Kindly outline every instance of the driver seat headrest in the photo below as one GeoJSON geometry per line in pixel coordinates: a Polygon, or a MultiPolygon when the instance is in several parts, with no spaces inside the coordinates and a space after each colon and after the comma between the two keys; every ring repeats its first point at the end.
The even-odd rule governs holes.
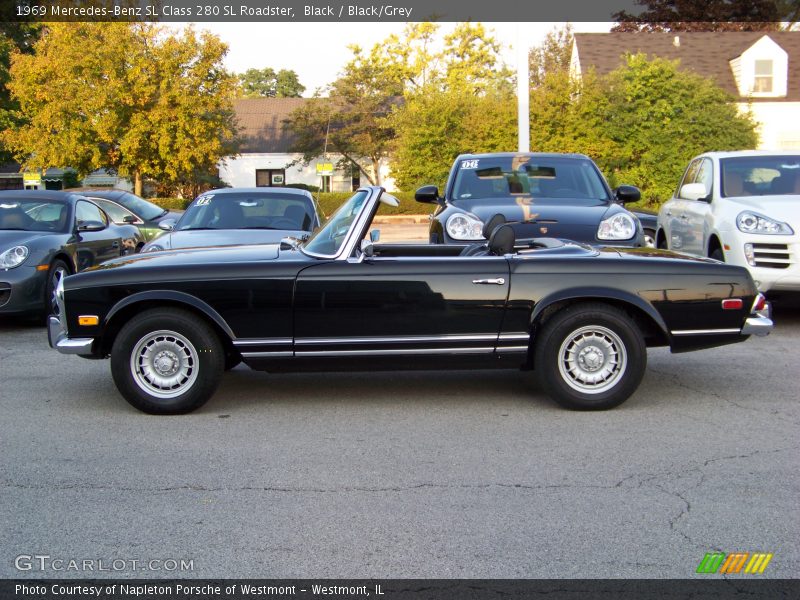
{"type": "Polygon", "coordinates": [[[488,246],[490,255],[502,256],[513,252],[516,239],[514,230],[512,226],[508,224],[504,224],[494,229],[489,239],[488,246]]]}

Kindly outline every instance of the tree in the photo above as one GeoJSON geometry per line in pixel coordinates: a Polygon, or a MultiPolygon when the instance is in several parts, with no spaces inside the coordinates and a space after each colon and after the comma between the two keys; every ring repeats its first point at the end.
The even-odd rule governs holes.
{"type": "Polygon", "coordinates": [[[496,92],[479,96],[464,94],[457,89],[435,93],[420,93],[409,97],[405,105],[394,113],[393,120],[397,135],[393,149],[392,172],[400,189],[411,190],[421,185],[432,184],[443,186],[446,180],[454,159],[463,152],[491,152],[506,151],[516,144],[516,105],[512,95],[496,92]]]}
{"type": "Polygon", "coordinates": [[[531,48],[529,52],[529,74],[531,87],[535,88],[543,84],[546,75],[557,72],[569,72],[573,42],[573,29],[571,24],[567,24],[560,29],[555,28],[547,34],[541,45],[531,48]]]}
{"type": "MultiPolygon", "coordinates": [[[[11,57],[14,52],[31,53],[33,44],[39,36],[41,29],[41,24],[35,23],[0,22],[0,132],[19,127],[21,123],[21,117],[19,113],[19,104],[13,99],[7,86],[10,80],[10,71],[11,57]]],[[[12,160],[14,154],[0,145],[0,164],[12,160]]]]}
{"type": "Polygon", "coordinates": [[[605,136],[615,144],[615,157],[604,160],[606,169],[612,170],[620,183],[630,183],[641,187],[644,201],[656,204],[669,197],[686,163],[695,155],[712,150],[733,150],[756,147],[757,141],[754,124],[749,114],[740,114],[734,99],[711,80],[678,68],[678,62],[657,58],[650,60],[643,54],[627,55],[625,65],[609,74],[605,82],[608,105],[605,121],[605,136]]]}
{"type": "Polygon", "coordinates": [[[240,88],[239,92],[242,97],[246,98],[269,97],[301,97],[306,88],[299,81],[296,71],[283,69],[277,72],[271,68],[267,67],[262,69],[251,68],[244,73],[238,76],[240,88]]]}
{"type": "Polygon", "coordinates": [[[797,21],[800,8],[795,0],[636,0],[636,4],[648,8],[638,15],[631,14],[623,10],[613,14],[613,18],[618,22],[611,31],[623,32],[638,31],[656,32],[703,31],[772,31],[781,29],[781,22],[787,22],[790,26],[797,21]]]}
{"type": "Polygon", "coordinates": [[[51,23],[35,46],[33,55],[17,53],[12,57],[10,91],[19,103],[24,125],[0,135],[27,167],[72,166],[82,175],[102,167],[133,178],[139,194],[144,176],[175,182],[194,172],[213,169],[219,158],[232,154],[235,125],[231,102],[236,81],[221,66],[227,48],[217,37],[204,32],[200,37],[189,27],[182,36],[166,35],[155,26],[147,23],[82,22],[78,23],[51,23]]]}

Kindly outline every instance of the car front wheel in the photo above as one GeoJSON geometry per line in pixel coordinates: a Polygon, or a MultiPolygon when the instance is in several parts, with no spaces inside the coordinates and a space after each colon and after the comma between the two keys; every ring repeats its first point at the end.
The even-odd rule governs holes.
{"type": "Polygon", "coordinates": [[[189,312],[179,309],[165,308],[145,311],[132,319],[122,328],[114,342],[111,354],[111,370],[117,388],[128,402],[141,411],[152,414],[180,414],[190,412],[200,407],[212,396],[219,384],[225,363],[224,351],[219,339],[210,326],[189,312]]]}
{"type": "Polygon", "coordinates": [[[564,407],[576,410],[600,410],[612,408],[624,402],[639,386],[646,367],[646,347],[639,329],[630,317],[619,309],[603,304],[576,304],[560,311],[547,321],[538,337],[535,348],[535,367],[539,383],[543,390],[564,407]]]}

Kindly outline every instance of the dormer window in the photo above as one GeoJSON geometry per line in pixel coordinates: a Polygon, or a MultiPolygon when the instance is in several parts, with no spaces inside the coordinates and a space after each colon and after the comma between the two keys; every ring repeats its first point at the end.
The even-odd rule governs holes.
{"type": "Polygon", "coordinates": [[[754,60],[755,66],[753,92],[756,93],[764,93],[768,94],[773,92],[773,60],[754,60]]]}

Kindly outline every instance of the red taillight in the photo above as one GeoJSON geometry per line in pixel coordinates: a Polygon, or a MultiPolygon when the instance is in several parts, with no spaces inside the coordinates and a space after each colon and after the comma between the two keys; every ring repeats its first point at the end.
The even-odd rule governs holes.
{"type": "Polygon", "coordinates": [[[764,295],[760,293],[756,296],[753,306],[752,311],[753,313],[764,310],[766,307],[766,299],[764,295]]]}
{"type": "Polygon", "coordinates": [[[723,299],[722,302],[722,310],[739,310],[743,308],[743,299],[723,299]]]}

